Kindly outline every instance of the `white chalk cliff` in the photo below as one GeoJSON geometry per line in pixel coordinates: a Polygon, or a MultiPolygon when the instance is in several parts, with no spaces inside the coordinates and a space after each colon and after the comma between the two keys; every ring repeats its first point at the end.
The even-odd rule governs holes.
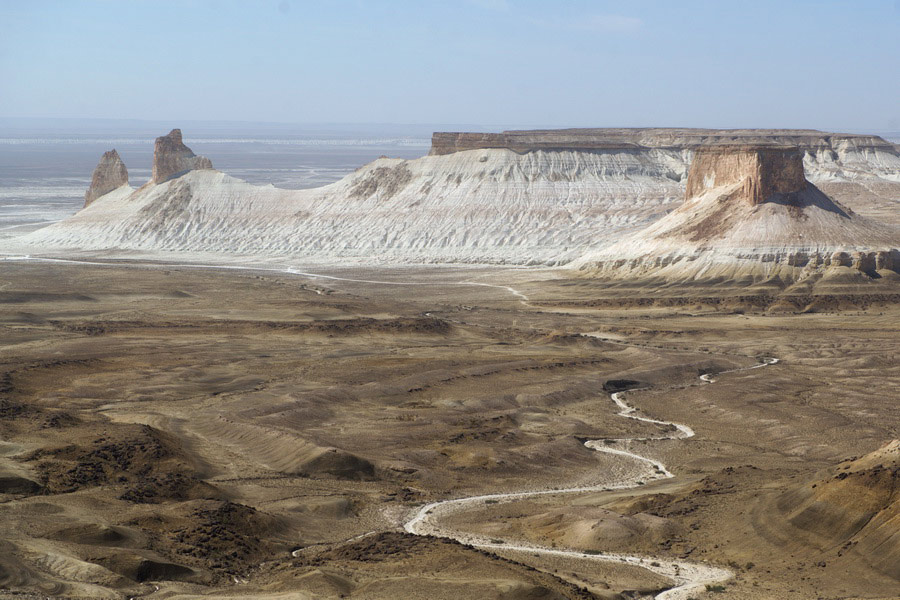
{"type": "Polygon", "coordinates": [[[288,190],[252,185],[214,170],[207,159],[195,156],[183,143],[178,129],[158,140],[151,181],[137,189],[123,185],[100,197],[72,217],[18,239],[35,253],[74,249],[115,253],[213,253],[238,257],[291,258],[320,262],[419,263],[564,264],[652,223],[681,204],[689,167],[696,149],[705,145],[733,143],[737,140],[799,141],[808,178],[814,181],[842,181],[886,184],[900,190],[900,151],[878,137],[801,132],[674,130],[578,130],[558,132],[514,132],[494,135],[436,134],[431,154],[414,160],[380,158],[333,184],[312,190],[288,190]]]}
{"type": "Polygon", "coordinates": [[[212,163],[208,158],[196,155],[183,143],[181,129],[173,129],[170,133],[155,140],[154,151],[154,158],[151,181],[155,184],[159,184],[184,174],[191,170],[206,169],[212,169],[212,163]]]}

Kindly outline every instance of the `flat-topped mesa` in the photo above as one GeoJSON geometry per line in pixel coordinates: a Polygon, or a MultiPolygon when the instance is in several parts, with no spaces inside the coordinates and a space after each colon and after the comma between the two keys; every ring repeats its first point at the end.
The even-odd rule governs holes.
{"type": "Polygon", "coordinates": [[[777,196],[782,198],[804,191],[809,184],[804,175],[803,154],[798,147],[758,146],[747,145],[743,146],[714,146],[701,148],[696,151],[688,173],[685,197],[688,201],[710,189],[740,183],[741,187],[736,196],[753,206],[761,204],[777,196]]]}
{"type": "Polygon", "coordinates": [[[127,169],[115,149],[104,153],[93,172],[91,184],[85,194],[85,208],[98,198],[120,187],[129,183],[127,169]]]}
{"type": "Polygon", "coordinates": [[[838,150],[850,147],[873,148],[896,154],[896,146],[877,136],[868,135],[832,133],[815,130],[791,129],[746,129],[724,130],[684,128],[579,128],[575,129],[506,131],[498,133],[435,132],[432,138],[431,155],[442,155],[474,149],[507,149],[519,153],[541,150],[547,151],[570,150],[578,151],[605,150],[636,150],[659,149],[690,150],[711,145],[748,145],[767,144],[797,146],[805,151],[838,150]]]}
{"type": "Polygon", "coordinates": [[[805,178],[802,147],[766,144],[719,144],[694,149],[687,175],[685,201],[681,206],[644,228],[573,262],[571,266],[605,277],[620,279],[661,279],[686,282],[705,280],[743,284],[778,280],[783,283],[828,281],[866,282],[884,277],[896,278],[897,230],[869,220],[838,204],[805,178]]]}
{"type": "Polygon", "coordinates": [[[169,134],[156,138],[155,142],[152,172],[152,183],[159,184],[192,170],[213,168],[211,161],[203,156],[196,155],[182,142],[182,133],[180,129],[173,129],[169,134]]]}

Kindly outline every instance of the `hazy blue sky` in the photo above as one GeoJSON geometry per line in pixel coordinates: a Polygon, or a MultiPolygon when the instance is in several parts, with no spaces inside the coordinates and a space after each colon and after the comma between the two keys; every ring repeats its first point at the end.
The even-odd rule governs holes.
{"type": "Polygon", "coordinates": [[[806,127],[865,130],[900,130],[900,0],[617,1],[557,0],[257,0],[95,0],[0,0],[0,116],[239,120],[300,122],[466,123],[505,126],[615,126],[806,127]]]}

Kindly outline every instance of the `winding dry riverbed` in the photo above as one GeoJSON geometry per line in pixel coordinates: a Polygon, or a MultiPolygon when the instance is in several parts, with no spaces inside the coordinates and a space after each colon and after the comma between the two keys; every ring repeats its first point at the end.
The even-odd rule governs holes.
{"type": "MultiPolygon", "coordinates": [[[[618,456],[635,464],[631,475],[616,481],[593,485],[556,489],[493,493],[438,501],[421,506],[403,525],[404,530],[412,534],[441,536],[484,549],[527,553],[635,565],[671,579],[675,585],[656,596],[656,600],[685,600],[706,586],[728,580],[733,576],[728,570],[706,564],[613,553],[589,553],[516,542],[499,542],[473,534],[451,530],[438,524],[442,518],[454,513],[496,502],[506,502],[541,496],[574,494],[629,489],[657,480],[675,477],[662,462],[630,450],[630,442],[654,440],[681,440],[696,435],[687,425],[640,416],[637,409],[624,400],[625,391],[610,394],[611,399],[619,409],[618,416],[674,429],[674,433],[652,437],[588,440],[584,446],[596,451],[618,456]]],[[[139,262],[110,261],[102,262],[23,256],[7,256],[0,259],[8,261],[30,261],[79,265],[157,268],[176,267],[279,272],[307,278],[384,285],[414,286],[459,285],[497,288],[515,296],[524,306],[532,306],[525,294],[509,286],[469,281],[441,282],[418,282],[384,281],[346,278],[302,271],[291,267],[283,268],[185,263],[139,262]]],[[[749,367],[722,371],[716,375],[760,368],[777,363],[779,359],[767,358],[760,363],[749,367]]],[[[712,374],[704,374],[699,378],[708,385],[715,382],[712,374]]],[[[592,337],[602,337],[594,333],[585,333],[592,337]]],[[[622,341],[605,340],[615,343],[628,344],[622,341]]]]}
{"type": "MultiPolygon", "coordinates": [[[[624,392],[616,392],[609,396],[619,409],[618,416],[658,425],[673,427],[676,431],[670,435],[646,438],[598,439],[585,442],[585,446],[599,452],[620,456],[637,463],[632,475],[619,481],[593,485],[549,490],[527,491],[487,494],[433,502],[422,506],[404,525],[405,531],[417,535],[432,535],[450,538],[479,548],[556,556],[635,565],[673,580],[674,586],[656,596],[656,600],[685,600],[693,593],[710,585],[726,581],[732,577],[732,573],[725,569],[705,564],[613,553],[591,554],[575,550],[567,550],[514,542],[502,542],[463,532],[449,530],[438,524],[442,517],[471,508],[480,507],[487,503],[505,502],[546,495],[557,495],[628,489],[637,487],[650,481],[675,477],[662,462],[626,449],[632,441],[687,439],[694,436],[694,431],[687,425],[639,416],[636,409],[623,400],[624,392]]],[[[757,365],[722,372],[734,372],[760,368],[777,363],[779,359],[767,358],[757,365]]],[[[701,380],[707,383],[715,382],[709,375],[702,375],[701,380]]]]}

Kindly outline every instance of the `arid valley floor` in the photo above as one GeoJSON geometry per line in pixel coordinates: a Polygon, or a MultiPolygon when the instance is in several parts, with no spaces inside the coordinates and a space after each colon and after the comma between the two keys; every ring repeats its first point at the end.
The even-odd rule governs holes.
{"type": "Polygon", "coordinates": [[[598,551],[644,556],[647,566],[666,559],[708,564],[733,572],[729,581],[690,593],[693,598],[896,598],[900,546],[894,497],[900,490],[896,449],[877,450],[900,435],[900,366],[896,355],[900,324],[896,285],[849,284],[833,295],[780,297],[767,289],[694,289],[688,297],[663,287],[650,293],[548,270],[451,268],[321,271],[365,283],[268,271],[4,261],[0,271],[0,597],[196,598],[536,599],[641,597],[673,586],[670,580],[636,565],[592,559],[598,551]],[[660,461],[675,475],[626,490],[555,494],[481,503],[442,517],[441,527],[489,539],[585,552],[582,559],[499,549],[480,549],[450,540],[406,533],[402,527],[425,502],[482,494],[613,484],[643,467],[632,459],[587,449],[585,439],[652,438],[627,444],[631,450],[660,461]],[[662,439],[673,428],[623,418],[607,391],[642,387],[625,395],[640,415],[687,425],[697,433],[691,439],[662,439]],[[722,372],[757,365],[766,357],[780,360],[768,367],[722,372]]]}

